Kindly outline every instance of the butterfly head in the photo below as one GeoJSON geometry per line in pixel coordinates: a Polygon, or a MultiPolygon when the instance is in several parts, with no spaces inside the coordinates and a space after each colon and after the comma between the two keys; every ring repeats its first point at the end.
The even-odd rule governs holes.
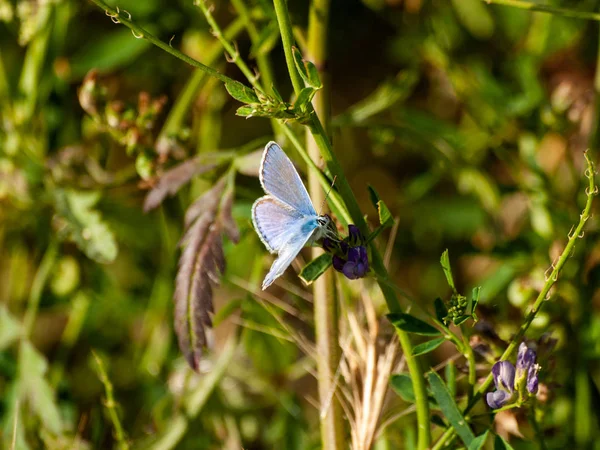
{"type": "Polygon", "coordinates": [[[336,241],[340,241],[338,234],[337,228],[335,224],[329,215],[325,214],[317,216],[318,232],[318,239],[324,238],[328,238],[336,241]]]}

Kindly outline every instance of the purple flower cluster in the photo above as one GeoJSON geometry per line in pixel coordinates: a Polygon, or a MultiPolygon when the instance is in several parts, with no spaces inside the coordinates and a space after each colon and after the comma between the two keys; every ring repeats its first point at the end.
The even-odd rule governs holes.
{"type": "Polygon", "coordinates": [[[356,225],[348,225],[349,235],[345,240],[337,241],[327,238],[323,239],[323,248],[334,256],[332,260],[334,269],[342,273],[349,279],[353,280],[364,277],[367,273],[369,269],[369,264],[367,250],[364,237],[356,225]]]}
{"type": "Polygon", "coordinates": [[[510,361],[502,361],[496,362],[492,368],[492,373],[496,389],[494,392],[487,393],[486,400],[489,406],[493,409],[501,408],[511,401],[517,393],[520,402],[524,401],[527,395],[533,395],[537,393],[538,389],[538,374],[540,367],[536,363],[536,352],[524,343],[521,343],[518,350],[516,368],[510,361]]]}

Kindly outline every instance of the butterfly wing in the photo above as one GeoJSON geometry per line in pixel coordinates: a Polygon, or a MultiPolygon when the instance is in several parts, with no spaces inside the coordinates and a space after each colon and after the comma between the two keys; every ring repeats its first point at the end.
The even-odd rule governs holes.
{"type": "Polygon", "coordinates": [[[316,212],[313,206],[307,191],[298,173],[290,160],[277,143],[271,141],[266,146],[264,151],[259,174],[259,177],[264,190],[278,200],[303,214],[305,216],[316,216],[316,212]]]}
{"type": "Polygon", "coordinates": [[[317,228],[317,224],[315,220],[311,218],[304,218],[301,222],[297,224],[294,230],[289,230],[287,234],[289,238],[287,242],[282,246],[277,258],[272,265],[262,284],[262,289],[264,290],[273,283],[275,279],[282,275],[311,237],[317,228]]]}
{"type": "Polygon", "coordinates": [[[285,243],[289,240],[291,231],[296,229],[305,217],[298,211],[285,204],[279,202],[272,197],[268,195],[257,200],[252,207],[252,219],[255,229],[261,240],[272,254],[280,252],[285,243]]]}

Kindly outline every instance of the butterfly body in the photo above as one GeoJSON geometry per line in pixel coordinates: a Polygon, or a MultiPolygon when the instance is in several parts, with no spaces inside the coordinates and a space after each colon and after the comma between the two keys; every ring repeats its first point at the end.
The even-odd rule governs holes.
{"type": "Polygon", "coordinates": [[[263,291],[278,277],[284,272],[304,246],[311,244],[326,236],[335,236],[335,228],[329,216],[317,214],[299,175],[291,162],[277,143],[270,142],[266,145],[263,155],[259,173],[259,178],[262,186],[267,194],[256,201],[252,208],[252,220],[257,233],[269,252],[279,254],[262,284],[263,291]]]}

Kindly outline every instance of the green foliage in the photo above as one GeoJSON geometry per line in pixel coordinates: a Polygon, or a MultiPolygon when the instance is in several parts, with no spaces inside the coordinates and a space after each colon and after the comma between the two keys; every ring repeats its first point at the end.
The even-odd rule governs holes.
{"type": "Polygon", "coordinates": [[[439,375],[435,372],[431,372],[428,376],[428,380],[431,388],[432,394],[445,417],[466,446],[469,447],[475,439],[475,437],[467,422],[460,411],[449,390],[439,375]]]}
{"type": "MultiPolygon", "coordinates": [[[[328,299],[339,314],[340,357],[334,367],[337,396],[344,402],[344,446],[374,425],[372,448],[417,448],[422,429],[413,411],[427,402],[436,414],[426,414],[434,448],[448,428],[462,440],[445,441],[454,447],[507,449],[591,447],[600,437],[594,421],[600,414],[594,394],[600,348],[598,233],[597,206],[581,211],[594,192],[593,169],[585,169],[584,149],[595,163],[598,140],[597,36],[594,3],[457,0],[442,2],[363,0],[342,11],[332,9],[322,28],[330,49],[325,62],[314,52],[304,17],[312,17],[306,4],[289,4],[295,42],[287,46],[301,86],[291,92],[278,15],[270,1],[215,3],[212,26],[196,5],[158,0],[109,2],[108,17],[92,4],[65,0],[52,2],[0,2],[0,393],[1,448],[20,448],[207,448],[326,448],[318,435],[324,410],[313,406],[318,400],[316,359],[324,352],[315,346],[314,298],[290,269],[267,293],[257,290],[271,259],[251,227],[250,208],[262,191],[257,180],[263,143],[276,138],[296,163],[306,161],[305,124],[321,149],[331,141],[339,167],[330,158],[314,159],[324,186],[338,174],[330,199],[338,227],[366,218],[371,274],[387,273],[352,282],[336,276],[337,297],[328,299]],[[547,331],[559,340],[556,349],[540,357],[540,381],[550,394],[512,416],[519,432],[507,439],[493,434],[494,423],[485,403],[490,370],[516,337],[543,345],[547,331]],[[387,317],[396,328],[409,334],[408,352],[389,355],[395,344],[381,317],[387,313],[384,300],[397,295],[402,306],[387,317]],[[326,131],[316,133],[312,103],[321,88],[334,116],[317,111],[326,131]],[[408,372],[426,376],[435,401],[426,395],[408,372]],[[90,351],[101,355],[106,367],[98,374],[90,351]],[[555,280],[531,316],[532,302],[555,280]],[[182,353],[203,373],[192,373],[182,353]],[[369,426],[349,428],[361,416],[369,426]],[[392,388],[407,405],[385,394],[392,388]],[[389,375],[398,362],[406,373],[389,375]],[[377,409],[378,394],[389,400],[377,409]],[[117,437],[115,416],[124,432],[117,437]],[[341,173],[351,189],[342,190],[341,173]]],[[[306,263],[299,276],[308,284],[331,267],[330,254],[306,263]]],[[[314,168],[297,164],[303,177],[314,168]]]]}
{"type": "Polygon", "coordinates": [[[299,276],[305,283],[310,284],[325,272],[332,264],[332,255],[328,253],[324,253],[310,262],[304,266],[299,274],[299,276]]]}

